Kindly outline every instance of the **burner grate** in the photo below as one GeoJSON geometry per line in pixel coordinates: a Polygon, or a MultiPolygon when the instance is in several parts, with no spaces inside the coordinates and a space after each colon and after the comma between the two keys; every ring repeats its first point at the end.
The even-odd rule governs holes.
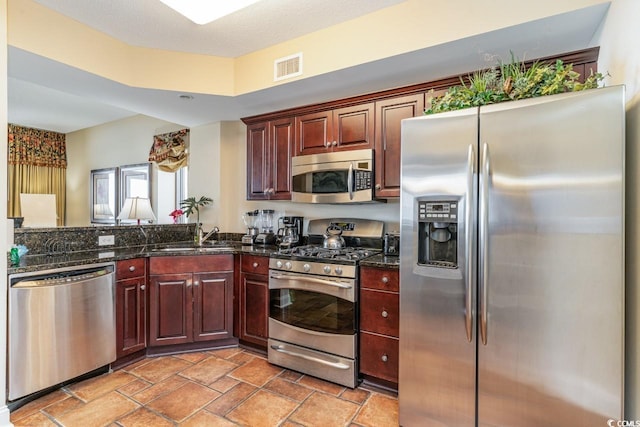
{"type": "Polygon", "coordinates": [[[356,261],[373,255],[379,251],[373,249],[348,247],[339,249],[333,249],[310,245],[305,246],[301,246],[289,249],[281,250],[278,253],[279,255],[301,257],[315,258],[319,259],[350,260],[356,261]]]}

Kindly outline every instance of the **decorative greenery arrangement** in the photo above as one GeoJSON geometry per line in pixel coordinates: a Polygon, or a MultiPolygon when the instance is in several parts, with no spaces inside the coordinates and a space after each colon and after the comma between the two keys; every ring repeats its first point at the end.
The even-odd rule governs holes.
{"type": "Polygon", "coordinates": [[[553,64],[538,62],[533,63],[530,68],[526,68],[524,63],[517,60],[512,56],[512,62],[508,64],[500,63],[495,67],[476,72],[468,77],[468,84],[461,77],[461,85],[450,87],[444,95],[430,98],[431,106],[423,113],[431,114],[496,103],[588,89],[597,88],[599,83],[605,77],[600,73],[592,74],[586,78],[584,84],[578,81],[580,74],[574,71],[572,64],[565,65],[560,59],[553,64]]]}
{"type": "Polygon", "coordinates": [[[196,220],[196,224],[200,225],[199,216],[199,212],[200,208],[210,204],[213,202],[213,199],[205,196],[201,196],[197,201],[195,197],[190,197],[181,201],[180,205],[182,209],[184,214],[188,217],[195,212],[197,217],[196,220]]]}

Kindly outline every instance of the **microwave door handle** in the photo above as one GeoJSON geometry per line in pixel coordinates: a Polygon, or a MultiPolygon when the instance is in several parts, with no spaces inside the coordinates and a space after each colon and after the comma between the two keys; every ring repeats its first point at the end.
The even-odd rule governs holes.
{"type": "Polygon", "coordinates": [[[348,172],[348,178],[347,182],[349,197],[350,200],[353,200],[354,195],[353,192],[353,177],[354,173],[353,164],[354,163],[350,162],[348,172]]]}

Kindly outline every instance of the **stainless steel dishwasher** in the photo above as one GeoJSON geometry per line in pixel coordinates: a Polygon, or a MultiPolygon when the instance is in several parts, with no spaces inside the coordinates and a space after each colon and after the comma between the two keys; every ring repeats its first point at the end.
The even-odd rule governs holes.
{"type": "Polygon", "coordinates": [[[114,262],[88,265],[36,272],[9,275],[8,362],[8,399],[11,401],[64,382],[109,364],[116,359],[114,302],[115,296],[114,262]]]}

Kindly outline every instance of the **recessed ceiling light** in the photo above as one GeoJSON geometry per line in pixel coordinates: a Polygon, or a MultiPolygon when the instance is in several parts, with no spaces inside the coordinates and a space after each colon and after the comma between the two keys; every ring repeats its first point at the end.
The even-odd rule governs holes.
{"type": "Polygon", "coordinates": [[[232,1],[210,0],[159,0],[163,3],[197,24],[203,25],[251,5],[260,0],[236,0],[232,1]]]}
{"type": "Polygon", "coordinates": [[[185,94],[181,94],[183,95],[179,95],[179,98],[183,100],[190,100],[194,99],[194,96],[185,94]]]}

